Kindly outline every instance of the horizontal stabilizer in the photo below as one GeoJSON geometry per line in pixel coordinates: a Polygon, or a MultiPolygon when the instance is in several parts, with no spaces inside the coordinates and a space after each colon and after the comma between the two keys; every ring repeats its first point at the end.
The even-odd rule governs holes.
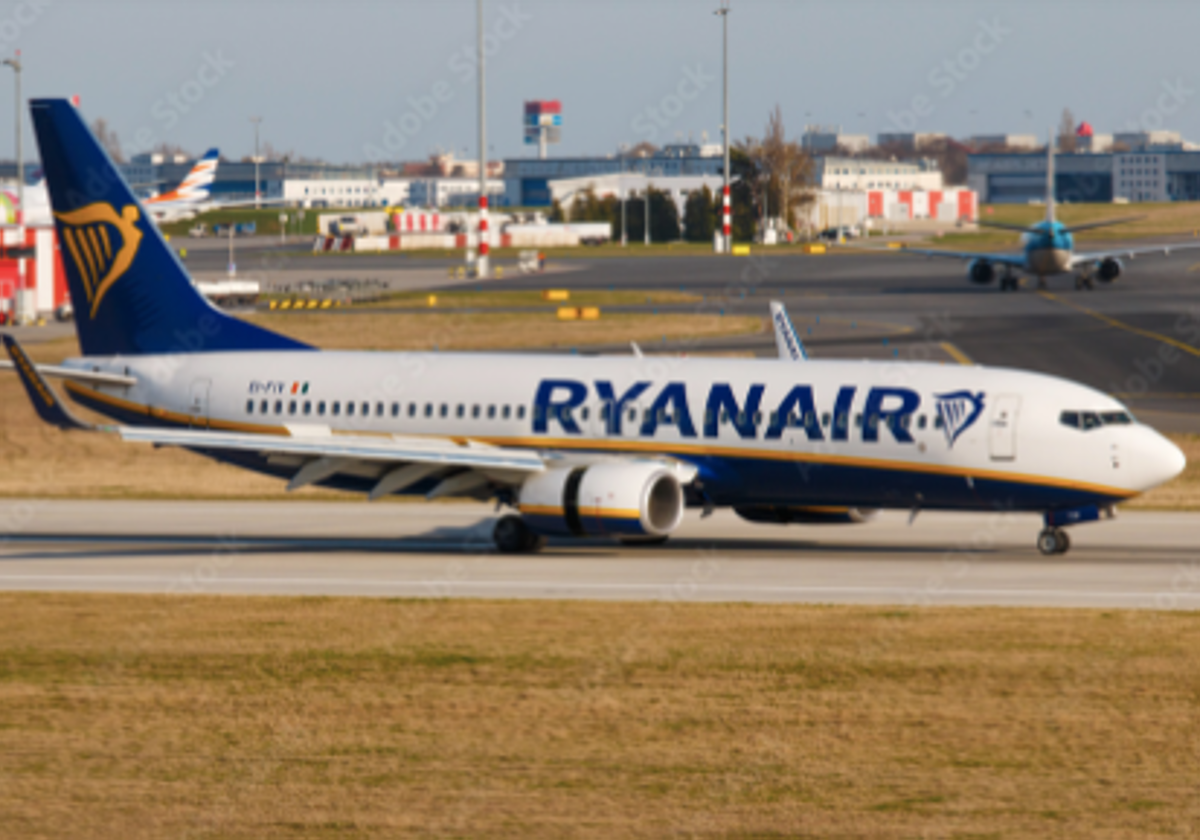
{"type": "Polygon", "coordinates": [[[61,429],[68,430],[90,430],[94,427],[79,420],[64,406],[42,376],[16,339],[9,335],[3,335],[4,346],[12,360],[13,366],[29,397],[38,416],[44,421],[61,429]]]}

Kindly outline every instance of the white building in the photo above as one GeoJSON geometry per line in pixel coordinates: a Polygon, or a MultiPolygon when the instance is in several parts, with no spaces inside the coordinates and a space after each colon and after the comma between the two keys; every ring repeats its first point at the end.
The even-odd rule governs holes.
{"type": "Polygon", "coordinates": [[[838,157],[818,157],[813,160],[815,185],[821,188],[839,190],[893,189],[900,190],[941,190],[943,186],[943,175],[933,162],[884,161],[838,157]]]}
{"type": "Polygon", "coordinates": [[[288,204],[307,208],[318,207],[373,207],[381,204],[381,194],[379,182],[375,179],[296,179],[288,178],[283,181],[283,198],[288,204]]]}
{"type": "MultiPolygon", "coordinates": [[[[409,202],[417,206],[432,207],[477,206],[479,195],[479,178],[418,178],[411,180],[409,188],[409,202]]],[[[487,181],[489,203],[496,207],[506,204],[505,181],[494,178],[487,181]]]]}
{"type": "Polygon", "coordinates": [[[692,191],[702,190],[706,185],[713,194],[715,202],[719,202],[724,177],[715,175],[673,176],[657,176],[631,172],[623,175],[617,174],[555,180],[548,182],[552,200],[558,201],[566,213],[577,198],[581,198],[591,188],[599,198],[624,196],[627,201],[642,200],[648,188],[667,193],[676,205],[679,217],[682,221],[687,200],[692,191]]]}
{"type": "Polygon", "coordinates": [[[1043,145],[1043,141],[1033,134],[1003,134],[996,134],[973,135],[968,141],[969,145],[975,148],[994,147],[1006,147],[1012,149],[1036,149],[1043,145]]]}
{"type": "Polygon", "coordinates": [[[1112,137],[1113,145],[1122,146],[1127,150],[1133,152],[1147,151],[1152,149],[1173,150],[1180,151],[1184,149],[1185,142],[1180,132],[1168,130],[1155,130],[1149,131],[1117,132],[1112,137]]]}
{"type": "Polygon", "coordinates": [[[1133,203],[1150,202],[1165,202],[1173,200],[1168,188],[1167,154],[1141,153],[1113,154],[1113,198],[1123,198],[1133,203]]]}

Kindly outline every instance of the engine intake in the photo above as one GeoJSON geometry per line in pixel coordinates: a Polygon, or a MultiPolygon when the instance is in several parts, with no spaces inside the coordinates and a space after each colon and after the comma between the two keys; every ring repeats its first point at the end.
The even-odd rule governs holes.
{"type": "Polygon", "coordinates": [[[742,519],[759,524],[807,524],[814,525],[861,524],[872,520],[877,514],[878,510],[868,509],[829,507],[786,507],[757,506],[753,507],[738,507],[734,510],[742,519]]]}
{"type": "Polygon", "coordinates": [[[684,493],[678,477],[670,468],[661,464],[648,462],[603,464],[587,467],[552,469],[530,477],[520,489],[519,508],[527,524],[537,532],[547,535],[665,537],[674,531],[682,521],[685,505],[684,493]]]}
{"type": "Polygon", "coordinates": [[[1113,282],[1122,274],[1123,267],[1120,261],[1112,257],[1108,257],[1101,261],[1097,268],[1096,275],[1102,282],[1113,282]]]}
{"type": "Polygon", "coordinates": [[[991,284],[996,276],[995,266],[988,260],[972,260],[968,267],[968,279],[973,283],[981,285],[991,284]]]}

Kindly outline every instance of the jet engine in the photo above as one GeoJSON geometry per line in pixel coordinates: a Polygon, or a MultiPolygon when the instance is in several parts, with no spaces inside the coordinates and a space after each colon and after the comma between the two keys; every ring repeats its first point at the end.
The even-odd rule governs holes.
{"type": "Polygon", "coordinates": [[[1113,282],[1121,275],[1123,268],[1122,262],[1112,257],[1107,257],[1100,262],[1096,270],[1096,275],[1102,282],[1113,282]]]}
{"type": "Polygon", "coordinates": [[[815,525],[860,524],[870,521],[878,514],[878,510],[872,509],[829,507],[787,507],[755,506],[753,507],[738,507],[734,510],[740,517],[750,522],[761,524],[804,524],[815,525]]]}
{"type": "Polygon", "coordinates": [[[683,518],[685,503],[684,491],[676,472],[667,465],[651,462],[618,462],[584,467],[551,469],[528,478],[519,491],[519,507],[523,519],[532,530],[543,535],[640,537],[665,538],[679,526],[683,518]]]}
{"type": "Polygon", "coordinates": [[[990,261],[977,259],[971,261],[968,267],[967,277],[973,283],[981,285],[989,284],[996,278],[996,271],[994,266],[990,261]]]}

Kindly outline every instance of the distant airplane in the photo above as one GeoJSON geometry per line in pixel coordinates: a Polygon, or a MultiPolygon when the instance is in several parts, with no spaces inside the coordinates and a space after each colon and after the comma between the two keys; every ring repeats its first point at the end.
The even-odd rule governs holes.
{"type": "Polygon", "coordinates": [[[1124,267],[1121,259],[1147,254],[1169,255],[1173,250],[1200,248],[1200,245],[1155,246],[1082,253],[1075,252],[1073,233],[1135,221],[1137,217],[1128,217],[1068,226],[1056,220],[1054,190],[1055,168],[1054,138],[1051,132],[1047,156],[1046,219],[1031,226],[1014,225],[978,220],[981,226],[1017,231],[1022,233],[1023,250],[1020,254],[966,252],[905,248],[900,252],[939,258],[968,260],[967,278],[972,282],[981,285],[990,284],[999,275],[1001,291],[1016,291],[1019,287],[1019,272],[1038,278],[1038,288],[1045,289],[1047,277],[1074,272],[1076,289],[1093,289],[1095,279],[1111,284],[1123,273],[1124,267]]]}
{"type": "MultiPolygon", "coordinates": [[[[208,211],[281,203],[283,199],[277,198],[267,199],[263,198],[228,201],[212,200],[210,188],[215,179],[219,162],[219,150],[213,147],[198,161],[179,185],[170,191],[141,201],[150,218],[157,224],[186,221],[208,211]]],[[[26,212],[24,222],[30,225],[48,225],[53,223],[51,209],[45,179],[25,189],[26,212]]],[[[10,201],[15,204],[15,195],[10,197],[10,201]]]]}
{"type": "Polygon", "coordinates": [[[547,536],[662,542],[677,530],[688,506],[708,512],[724,506],[752,523],[860,523],[876,508],[1039,512],[1045,519],[1036,547],[1048,556],[1068,551],[1066,527],[1105,518],[1115,505],[1177,476],[1186,466],[1183,453],[1107,394],[1063,379],[1014,370],[911,363],[804,361],[802,348],[785,347],[787,360],[679,359],[665,365],[638,358],[546,354],[325,352],[218,311],[202,297],[78,113],[66,100],[30,102],[54,209],[82,356],[52,367],[35,364],[9,334],[2,341],[39,417],[56,426],[118,436],[124,441],[185,448],[229,465],[281,478],[291,490],[316,484],[358,492],[372,500],[398,494],[494,500],[511,511],[494,523],[492,537],[499,552],[535,551],[547,536]],[[70,398],[119,424],[89,428],[61,405],[46,377],[64,377],[70,398]]]}

